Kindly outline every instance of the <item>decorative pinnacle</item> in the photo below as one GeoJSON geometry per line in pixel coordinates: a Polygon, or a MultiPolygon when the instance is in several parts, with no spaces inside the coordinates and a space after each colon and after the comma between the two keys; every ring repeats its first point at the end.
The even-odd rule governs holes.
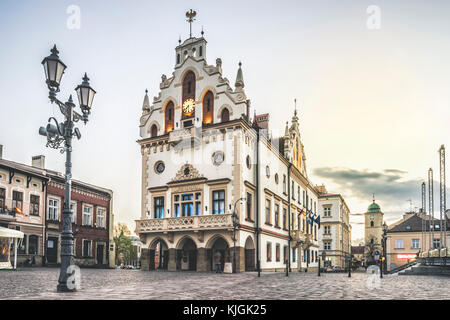
{"type": "Polygon", "coordinates": [[[202,25],[201,34],[203,38],[204,32],[203,27],[202,25]]]}
{"type": "Polygon", "coordinates": [[[55,44],[53,48],[51,50],[52,55],[58,56],[59,52],[57,49],[56,44],[55,44]]]}
{"type": "Polygon", "coordinates": [[[375,197],[373,193],[373,203],[375,203],[375,197]]]}
{"type": "Polygon", "coordinates": [[[297,100],[295,97],[294,102],[295,106],[294,113],[295,117],[297,114],[297,100]]]}
{"type": "Polygon", "coordinates": [[[179,40],[178,41],[180,45],[181,43],[181,35],[179,35],[179,40]]]}
{"type": "Polygon", "coordinates": [[[90,80],[87,75],[87,74],[86,72],[83,78],[82,77],[83,83],[84,84],[89,84],[89,80],[90,80]]]}
{"type": "Polygon", "coordinates": [[[148,90],[146,88],[145,90],[146,96],[148,94],[148,90]]]}
{"type": "Polygon", "coordinates": [[[72,95],[70,94],[68,101],[68,102],[73,103],[72,95]]]}
{"type": "Polygon", "coordinates": [[[192,22],[196,20],[195,17],[196,15],[196,11],[193,11],[191,8],[190,11],[186,12],[187,22],[189,22],[190,26],[190,38],[192,38],[192,22]]]}

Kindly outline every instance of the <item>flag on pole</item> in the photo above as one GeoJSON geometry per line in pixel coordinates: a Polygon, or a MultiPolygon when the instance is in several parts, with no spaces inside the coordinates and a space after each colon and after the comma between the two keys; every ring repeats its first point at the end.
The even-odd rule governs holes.
{"type": "Polygon", "coordinates": [[[18,207],[16,205],[15,209],[16,213],[23,214],[22,210],[18,207]]]}
{"type": "Polygon", "coordinates": [[[318,218],[315,219],[315,221],[318,225],[318,229],[320,229],[320,215],[316,217],[318,218]]]}

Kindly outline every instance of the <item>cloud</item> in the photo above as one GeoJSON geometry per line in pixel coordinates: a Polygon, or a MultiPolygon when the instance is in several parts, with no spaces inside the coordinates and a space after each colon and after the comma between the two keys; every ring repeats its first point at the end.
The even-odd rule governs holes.
{"type": "Polygon", "coordinates": [[[387,169],[381,172],[374,172],[366,170],[358,170],[346,168],[332,167],[321,167],[313,170],[314,175],[329,180],[340,188],[342,193],[350,193],[351,196],[362,199],[371,199],[373,194],[384,202],[400,202],[404,203],[404,201],[411,198],[420,199],[421,193],[421,185],[423,181],[418,179],[404,179],[407,172],[395,169],[387,169]]]}

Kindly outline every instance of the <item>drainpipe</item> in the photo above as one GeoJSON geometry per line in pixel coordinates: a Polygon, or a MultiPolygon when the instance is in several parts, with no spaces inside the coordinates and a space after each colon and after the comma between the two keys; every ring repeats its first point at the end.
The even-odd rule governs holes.
{"type": "Polygon", "coordinates": [[[256,252],[257,266],[258,276],[259,278],[261,273],[260,258],[260,243],[259,239],[260,235],[259,221],[260,209],[260,202],[259,198],[260,193],[259,176],[259,141],[260,139],[259,128],[257,125],[256,130],[257,135],[256,154],[256,169],[255,167],[256,175],[256,224],[255,228],[256,248],[256,252]]]}
{"type": "Polygon", "coordinates": [[[289,161],[288,168],[287,178],[288,188],[288,258],[286,272],[286,276],[289,276],[291,257],[291,250],[290,246],[291,238],[291,192],[290,188],[291,184],[290,177],[290,173],[292,164],[289,161]]]}

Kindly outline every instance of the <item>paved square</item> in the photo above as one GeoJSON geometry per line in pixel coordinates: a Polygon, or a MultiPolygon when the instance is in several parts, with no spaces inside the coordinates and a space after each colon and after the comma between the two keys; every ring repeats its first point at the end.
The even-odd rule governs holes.
{"type": "Polygon", "coordinates": [[[383,279],[375,278],[370,279],[366,273],[353,273],[351,279],[345,274],[323,274],[320,278],[316,274],[292,273],[287,277],[281,273],[262,273],[259,279],[256,273],[224,274],[187,272],[150,272],[135,270],[106,269],[81,269],[81,289],[74,293],[57,293],[56,288],[59,272],[58,268],[35,268],[16,271],[0,271],[0,299],[128,299],[222,299],[226,300],[241,299],[368,299],[450,299],[450,278],[434,276],[408,276],[386,275],[383,279]]]}

